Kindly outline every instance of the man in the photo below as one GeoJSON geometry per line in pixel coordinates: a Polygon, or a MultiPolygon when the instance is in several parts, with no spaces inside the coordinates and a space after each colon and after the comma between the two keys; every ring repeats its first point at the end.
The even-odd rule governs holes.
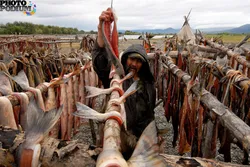
{"type": "MultiPolygon", "coordinates": [[[[135,44],[127,48],[123,53],[121,58],[121,62],[125,71],[125,75],[134,70],[134,76],[131,78],[123,82],[123,88],[125,92],[135,80],[139,80],[138,86],[141,88],[135,93],[131,95],[126,99],[125,106],[127,122],[127,134],[121,133],[122,137],[122,143],[124,138],[125,140],[126,138],[125,147],[122,146],[122,150],[125,159],[128,159],[131,155],[135,146],[136,142],[139,138],[143,131],[147,126],[150,122],[154,120],[154,110],[155,106],[156,92],[154,86],[154,78],[150,70],[146,52],[143,46],[139,44],[135,44]]],[[[102,82],[104,86],[104,88],[108,88],[110,83],[109,74],[111,67],[111,61],[108,59],[103,40],[101,26],[104,21],[109,21],[112,16],[112,12],[108,9],[107,11],[103,11],[99,18],[98,33],[97,41],[94,48],[92,52],[92,56],[93,66],[98,76],[102,82]]]]}

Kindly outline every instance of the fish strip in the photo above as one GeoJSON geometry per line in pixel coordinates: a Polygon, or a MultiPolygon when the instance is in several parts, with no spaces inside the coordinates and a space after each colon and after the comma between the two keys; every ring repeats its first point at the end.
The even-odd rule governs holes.
{"type": "Polygon", "coordinates": [[[17,129],[17,125],[15,121],[12,105],[10,101],[7,97],[3,96],[1,97],[0,98],[0,116],[1,114],[0,121],[0,125],[5,126],[7,126],[13,129],[17,129]]]}
{"type": "Polygon", "coordinates": [[[42,111],[33,98],[31,100],[28,106],[27,115],[27,129],[25,132],[25,140],[20,146],[18,150],[18,153],[17,157],[18,161],[18,165],[21,167],[31,167],[39,166],[40,163],[39,160],[41,150],[41,146],[40,143],[44,138],[46,135],[55,124],[60,117],[62,112],[62,105],[58,110],[54,109],[47,112],[42,111]]]}
{"type": "Polygon", "coordinates": [[[88,119],[92,119],[96,120],[100,122],[104,122],[108,119],[112,118],[116,120],[117,120],[120,125],[124,123],[123,122],[122,117],[120,113],[116,111],[111,111],[107,113],[100,113],[89,107],[85,105],[78,102],[76,103],[77,111],[71,114],[83,118],[88,119]]]}
{"type": "Polygon", "coordinates": [[[118,91],[121,96],[125,93],[124,92],[120,87],[116,86],[111,87],[106,89],[99,88],[90,86],[85,86],[86,90],[87,91],[89,95],[85,97],[88,98],[89,98],[97,96],[104,94],[109,94],[114,91],[118,91]]]}
{"type": "Polygon", "coordinates": [[[137,88],[138,82],[138,80],[136,80],[127,90],[120,98],[116,99],[112,99],[109,101],[112,105],[113,104],[119,105],[123,103],[127,97],[135,93],[139,88],[137,88]]]}
{"type": "MultiPolygon", "coordinates": [[[[111,44],[109,36],[110,34],[106,32],[110,32],[110,26],[111,22],[105,21],[102,23],[102,29],[103,39],[105,46],[105,48],[108,54],[108,56],[111,61],[115,67],[116,69],[117,74],[121,76],[124,76],[125,73],[122,65],[119,60],[117,56],[120,54],[116,55],[117,54],[114,49],[114,45],[111,44]]],[[[116,26],[116,22],[115,20],[111,20],[114,21],[114,30],[112,36],[116,33],[117,33],[117,29],[115,32],[116,26]]],[[[113,39],[113,43],[114,41],[116,39],[113,39]]],[[[115,14],[112,11],[113,15],[115,14]]],[[[118,40],[117,38],[116,40],[118,40]]]]}
{"type": "Polygon", "coordinates": [[[42,110],[45,111],[45,107],[44,102],[41,91],[40,90],[29,86],[29,82],[27,77],[24,71],[22,69],[18,74],[17,76],[13,77],[12,76],[5,73],[8,77],[15,81],[23,90],[33,92],[37,100],[37,102],[42,110]]]}

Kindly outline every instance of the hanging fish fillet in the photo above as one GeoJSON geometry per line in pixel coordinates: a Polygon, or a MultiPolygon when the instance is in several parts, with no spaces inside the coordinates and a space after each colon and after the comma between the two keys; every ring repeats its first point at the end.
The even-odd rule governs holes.
{"type": "Polygon", "coordinates": [[[73,78],[71,77],[68,83],[67,88],[68,104],[68,118],[67,127],[68,125],[67,130],[67,136],[69,141],[71,138],[71,134],[73,126],[74,121],[72,120],[74,119],[72,114],[75,110],[76,112],[74,101],[74,93],[73,78]]]}
{"type": "Polygon", "coordinates": [[[17,160],[18,158],[18,165],[21,167],[35,167],[40,165],[39,159],[41,150],[41,146],[40,143],[44,138],[60,117],[60,116],[62,112],[62,105],[58,110],[56,109],[52,110],[48,112],[43,112],[37,104],[34,99],[31,99],[31,100],[28,106],[27,115],[27,128],[25,132],[25,141],[19,146],[18,151],[17,160]]]}
{"type": "Polygon", "coordinates": [[[60,87],[61,92],[60,93],[60,105],[63,105],[63,109],[62,114],[60,120],[61,118],[61,139],[63,140],[67,140],[68,136],[67,138],[67,133],[68,117],[68,102],[67,91],[66,84],[61,84],[60,87]]]}
{"type": "Polygon", "coordinates": [[[37,102],[42,110],[45,111],[45,107],[43,98],[40,90],[29,86],[29,81],[24,71],[22,69],[18,74],[18,75],[13,77],[9,75],[6,75],[10,78],[16,82],[23,90],[30,91],[35,94],[35,99],[36,97],[37,102]]]}
{"type": "Polygon", "coordinates": [[[112,111],[107,113],[100,113],[85,105],[78,102],[76,105],[77,109],[77,111],[73,113],[73,115],[78,116],[82,118],[88,119],[92,119],[96,120],[100,122],[104,122],[109,118],[113,118],[117,120],[121,125],[123,122],[123,120],[120,113],[116,111],[112,111]]]}
{"type": "Polygon", "coordinates": [[[124,76],[125,73],[123,67],[118,58],[119,55],[118,50],[118,35],[116,23],[116,17],[113,11],[112,10],[113,19],[115,20],[108,21],[104,21],[102,24],[102,28],[103,40],[105,44],[105,48],[108,54],[109,58],[115,67],[117,74],[121,76],[124,76]],[[114,24],[112,34],[110,29],[112,21],[114,24]]]}
{"type": "Polygon", "coordinates": [[[167,166],[167,164],[162,156],[159,155],[159,150],[160,148],[158,144],[157,131],[155,123],[155,121],[152,121],[146,128],[143,132],[141,136],[138,141],[134,151],[131,157],[127,162],[129,167],[163,167],[167,166]]]}
{"type": "Polygon", "coordinates": [[[117,105],[119,105],[124,102],[126,98],[132,94],[134,94],[139,88],[137,87],[138,83],[138,80],[136,80],[127,90],[122,96],[117,99],[111,99],[109,102],[112,104],[113,103],[117,105]]]}
{"type": "Polygon", "coordinates": [[[86,90],[86,93],[87,91],[89,95],[85,97],[88,98],[94,97],[104,94],[109,94],[113,91],[115,91],[115,90],[119,92],[120,95],[123,95],[124,92],[123,91],[120,87],[116,86],[111,87],[106,89],[99,88],[90,86],[85,86],[86,90]]]}
{"type": "Polygon", "coordinates": [[[126,76],[119,80],[117,79],[112,79],[110,83],[110,86],[114,83],[116,82],[120,84],[121,84],[126,80],[132,78],[134,76],[134,72],[132,70],[131,72],[126,75],[126,76]]]}
{"type": "Polygon", "coordinates": [[[1,97],[0,98],[0,116],[1,114],[0,121],[0,125],[5,126],[7,126],[13,129],[17,129],[17,124],[16,124],[14,116],[13,111],[12,105],[10,101],[7,97],[3,96],[1,97]]]}

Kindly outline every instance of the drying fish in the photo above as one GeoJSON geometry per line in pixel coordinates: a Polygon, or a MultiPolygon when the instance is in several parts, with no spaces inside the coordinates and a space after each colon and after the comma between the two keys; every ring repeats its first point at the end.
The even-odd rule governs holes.
{"type": "Polygon", "coordinates": [[[0,70],[0,93],[5,96],[8,95],[12,94],[13,93],[12,91],[12,87],[9,79],[2,70],[1,72],[0,70]]]}
{"type": "Polygon", "coordinates": [[[17,158],[18,160],[18,165],[21,167],[31,167],[39,166],[39,158],[41,151],[41,147],[40,143],[44,138],[60,117],[60,116],[62,112],[62,105],[58,110],[56,109],[52,110],[48,112],[43,112],[39,107],[35,101],[36,100],[32,99],[29,104],[27,112],[27,129],[25,132],[25,141],[19,146],[17,158]]]}
{"type": "Polygon", "coordinates": [[[52,109],[56,108],[57,104],[55,88],[55,86],[57,86],[61,84],[66,83],[68,82],[69,78],[65,78],[63,77],[64,75],[65,69],[63,69],[59,77],[51,80],[50,83],[45,82],[45,83],[42,84],[48,87],[48,96],[45,101],[45,107],[46,111],[48,111],[52,109]]]}
{"type": "MultiPolygon", "coordinates": [[[[73,76],[74,92],[74,104],[76,104],[76,102],[80,102],[80,95],[79,91],[80,93],[79,87],[80,83],[79,85],[80,75],[75,75],[77,76],[73,76]]],[[[76,133],[80,125],[80,118],[76,117],[74,117],[74,127],[73,125],[74,129],[74,134],[76,133]]]]}
{"type": "Polygon", "coordinates": [[[118,105],[119,105],[124,102],[126,98],[132,94],[134,94],[139,88],[138,86],[137,88],[138,82],[138,80],[136,80],[127,90],[119,99],[112,99],[109,101],[112,105],[112,103],[118,105]]]}
{"type": "Polygon", "coordinates": [[[143,132],[137,143],[137,144],[133,153],[129,160],[127,162],[129,167],[165,167],[168,165],[167,164],[164,159],[159,153],[160,147],[158,143],[157,132],[155,121],[152,121],[146,128],[143,132]]]}
{"type": "Polygon", "coordinates": [[[104,122],[108,119],[113,118],[117,120],[118,122],[119,120],[119,124],[122,124],[123,122],[123,120],[120,113],[116,111],[113,111],[105,113],[100,113],[85,105],[78,102],[77,104],[76,102],[77,111],[73,113],[73,115],[83,118],[88,119],[92,119],[96,120],[100,122],[104,122]]]}
{"type": "Polygon", "coordinates": [[[18,74],[17,76],[12,77],[11,75],[7,75],[6,73],[6,75],[13,80],[24,90],[33,92],[41,109],[44,111],[45,111],[44,101],[40,90],[29,86],[29,81],[26,75],[22,69],[18,74]]]}
{"type": "Polygon", "coordinates": [[[45,111],[48,111],[52,109],[56,108],[56,100],[55,91],[53,87],[49,87],[48,90],[48,97],[45,101],[45,111]]]}
{"type": "Polygon", "coordinates": [[[87,91],[89,95],[85,97],[88,98],[89,98],[97,96],[104,94],[109,94],[113,91],[118,91],[121,96],[122,94],[123,96],[124,92],[120,87],[116,86],[111,87],[106,89],[99,88],[90,86],[85,86],[86,90],[86,93],[87,91]]]}
{"type": "Polygon", "coordinates": [[[4,97],[0,97],[0,125],[5,126],[7,126],[13,129],[17,129],[17,124],[16,124],[14,116],[13,111],[12,105],[10,101],[7,97],[3,96],[4,97]]]}
{"type": "Polygon", "coordinates": [[[1,84],[0,91],[1,93],[6,96],[8,95],[12,95],[16,97],[19,101],[20,103],[20,107],[22,108],[14,108],[14,112],[16,123],[21,125],[24,130],[26,129],[27,119],[26,112],[29,101],[29,100],[28,96],[24,93],[20,92],[22,93],[16,92],[12,92],[12,90],[9,78],[7,77],[5,73],[1,71],[0,74],[0,86],[1,84]]]}
{"type": "Polygon", "coordinates": [[[60,119],[61,123],[61,139],[63,140],[67,140],[68,136],[67,138],[67,133],[68,117],[68,100],[67,93],[66,84],[60,84],[60,105],[63,105],[63,109],[62,114],[60,119]]]}
{"type": "Polygon", "coordinates": [[[120,84],[121,84],[126,80],[132,78],[134,76],[134,72],[132,70],[131,72],[126,75],[126,76],[119,80],[117,79],[112,79],[110,85],[111,87],[112,85],[112,84],[116,82],[120,84]]]}
{"type": "Polygon", "coordinates": [[[102,24],[102,29],[103,39],[105,44],[105,48],[108,54],[109,58],[115,67],[116,69],[117,74],[121,76],[124,76],[124,72],[125,74],[123,67],[118,58],[119,55],[118,50],[118,36],[116,22],[116,17],[113,11],[112,10],[113,20],[109,21],[104,21],[102,24]],[[113,29],[112,34],[110,34],[110,27],[112,22],[114,22],[114,26],[113,29]],[[111,36],[111,40],[109,37],[111,36]]]}
{"type": "Polygon", "coordinates": [[[20,103],[20,111],[19,113],[15,113],[14,111],[14,113],[16,116],[18,118],[16,123],[21,125],[22,129],[25,130],[26,130],[27,126],[27,110],[29,102],[29,98],[28,98],[27,94],[26,94],[22,92],[21,93],[13,92],[11,95],[15,96],[19,101],[20,103]]]}
{"type": "Polygon", "coordinates": [[[73,79],[71,76],[70,79],[66,87],[68,100],[68,113],[67,117],[68,117],[67,127],[68,125],[67,130],[67,135],[69,141],[71,138],[71,133],[73,126],[73,118],[74,120],[72,113],[77,110],[76,109],[74,102],[74,92],[73,79]]]}

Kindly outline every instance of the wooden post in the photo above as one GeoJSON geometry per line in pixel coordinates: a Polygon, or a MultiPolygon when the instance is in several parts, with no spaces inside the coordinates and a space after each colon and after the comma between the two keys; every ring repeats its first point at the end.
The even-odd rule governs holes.
{"type": "MultiPolygon", "coordinates": [[[[116,120],[112,119],[108,119],[105,123],[104,132],[103,146],[103,150],[99,156],[98,157],[96,166],[99,167],[112,167],[110,166],[119,167],[126,167],[127,163],[123,157],[121,153],[121,149],[120,142],[121,144],[120,131],[121,129],[119,124],[116,120]]],[[[120,112],[120,106],[118,106],[108,103],[108,104],[107,108],[105,112],[115,111],[120,112]]],[[[113,91],[111,94],[110,99],[118,99],[120,96],[118,92],[119,91],[113,91]]],[[[120,86],[117,82],[113,82],[111,86],[120,86]]],[[[119,79],[119,75],[115,74],[113,79],[119,79]]]]}

